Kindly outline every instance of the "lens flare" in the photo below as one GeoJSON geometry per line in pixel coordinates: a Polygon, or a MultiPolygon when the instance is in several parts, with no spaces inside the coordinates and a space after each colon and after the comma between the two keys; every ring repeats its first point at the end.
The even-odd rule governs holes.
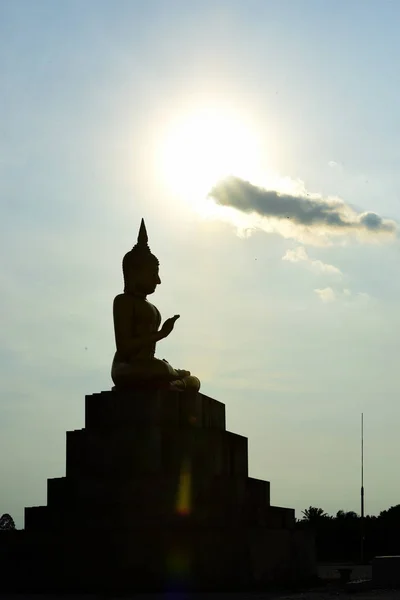
{"type": "Polygon", "coordinates": [[[172,591],[184,590],[184,589],[191,579],[192,569],[192,560],[187,548],[175,544],[170,549],[166,561],[166,568],[168,576],[168,588],[172,591]]]}
{"type": "Polygon", "coordinates": [[[192,491],[191,470],[190,461],[187,459],[183,461],[180,473],[178,488],[177,500],[176,507],[176,512],[180,515],[185,516],[190,514],[191,510],[191,495],[192,491]]]}

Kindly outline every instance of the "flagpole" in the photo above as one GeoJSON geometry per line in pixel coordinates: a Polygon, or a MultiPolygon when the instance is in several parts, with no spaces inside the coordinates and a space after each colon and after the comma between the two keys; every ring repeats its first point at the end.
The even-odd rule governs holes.
{"type": "Polygon", "coordinates": [[[364,502],[364,426],[363,413],[361,413],[361,543],[360,554],[361,564],[365,563],[364,562],[364,502]]]}

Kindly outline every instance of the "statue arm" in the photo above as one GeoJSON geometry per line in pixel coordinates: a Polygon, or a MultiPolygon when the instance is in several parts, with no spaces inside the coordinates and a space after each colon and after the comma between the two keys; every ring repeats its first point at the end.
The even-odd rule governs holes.
{"type": "Polygon", "coordinates": [[[133,324],[132,305],[129,299],[123,293],[115,298],[113,307],[114,325],[115,338],[117,350],[121,357],[127,359],[133,354],[139,350],[144,346],[156,343],[164,337],[160,331],[152,333],[147,333],[143,335],[132,336],[131,332],[133,328],[133,324]]]}

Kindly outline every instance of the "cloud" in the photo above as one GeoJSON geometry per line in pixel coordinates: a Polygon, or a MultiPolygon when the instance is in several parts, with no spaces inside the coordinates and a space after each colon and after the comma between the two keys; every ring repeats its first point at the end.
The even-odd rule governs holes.
{"type": "Polygon", "coordinates": [[[385,219],[373,212],[357,212],[339,198],[329,197],[325,198],[318,194],[310,194],[303,188],[291,194],[263,188],[237,177],[231,176],[219,182],[214,186],[209,195],[218,205],[235,209],[246,215],[253,215],[261,219],[259,227],[265,231],[278,233],[284,237],[297,239],[307,243],[324,244],[331,243],[333,237],[355,235],[365,241],[380,239],[384,236],[395,236],[398,227],[394,221],[385,219]]]}
{"type": "Polygon", "coordinates": [[[322,289],[315,289],[314,292],[319,296],[320,300],[324,303],[332,303],[339,300],[345,300],[348,302],[362,302],[363,304],[371,302],[371,296],[364,292],[360,292],[354,293],[350,290],[346,288],[340,291],[334,291],[331,287],[327,287],[322,289]]]}
{"type": "Polygon", "coordinates": [[[341,168],[342,166],[339,162],[332,160],[330,160],[327,165],[333,169],[341,168]]]}
{"type": "Polygon", "coordinates": [[[304,247],[300,246],[294,250],[288,250],[281,260],[283,260],[295,263],[300,262],[304,262],[308,264],[313,270],[319,273],[323,273],[337,275],[343,275],[340,269],[333,265],[325,263],[320,260],[314,260],[309,257],[304,247]]]}
{"type": "Polygon", "coordinates": [[[327,303],[333,302],[335,301],[337,297],[334,291],[331,287],[326,287],[328,288],[320,289],[316,289],[314,290],[317,295],[318,295],[322,302],[327,303]]]}

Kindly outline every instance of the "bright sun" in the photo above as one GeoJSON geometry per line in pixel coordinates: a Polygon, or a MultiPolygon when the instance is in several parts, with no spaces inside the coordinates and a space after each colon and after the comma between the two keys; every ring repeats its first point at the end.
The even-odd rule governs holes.
{"type": "Polygon", "coordinates": [[[260,154],[258,142],[250,127],[236,115],[214,109],[205,109],[185,115],[173,123],[168,129],[161,147],[161,165],[166,183],[172,192],[192,203],[201,212],[209,212],[210,208],[209,203],[205,203],[207,196],[215,183],[228,175],[233,175],[251,179],[253,173],[257,170],[260,160],[260,154]]]}

